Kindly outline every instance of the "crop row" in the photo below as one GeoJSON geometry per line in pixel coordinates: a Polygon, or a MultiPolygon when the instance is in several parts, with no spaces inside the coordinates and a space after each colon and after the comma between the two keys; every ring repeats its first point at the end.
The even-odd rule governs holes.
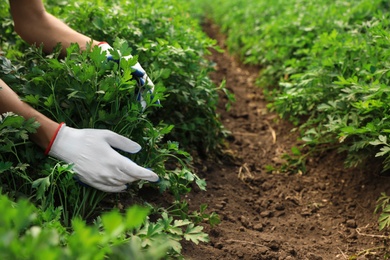
{"type": "Polygon", "coordinates": [[[389,104],[389,17],[389,7],[386,2],[377,0],[339,1],[328,1],[314,2],[297,0],[261,1],[200,1],[207,16],[214,20],[227,35],[227,42],[229,50],[239,55],[244,62],[261,66],[262,70],[257,83],[265,90],[271,102],[269,108],[298,125],[303,139],[310,147],[336,147],[347,154],[346,166],[356,166],[376,156],[384,163],[380,170],[387,171],[390,167],[390,147],[387,139],[390,131],[389,104]]]}

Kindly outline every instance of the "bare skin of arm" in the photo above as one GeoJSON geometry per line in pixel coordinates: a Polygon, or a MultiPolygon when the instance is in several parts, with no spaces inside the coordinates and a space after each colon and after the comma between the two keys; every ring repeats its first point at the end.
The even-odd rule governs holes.
{"type": "Polygon", "coordinates": [[[43,44],[45,52],[50,53],[59,42],[63,45],[63,54],[65,54],[65,49],[70,46],[71,43],[78,43],[83,51],[87,48],[87,44],[92,43],[92,46],[97,45],[98,42],[72,29],[60,20],[48,13],[46,11],[41,0],[10,0],[11,14],[14,20],[15,30],[22,39],[32,45],[36,44],[37,45],[43,44]]]}
{"type": "Polygon", "coordinates": [[[5,84],[4,81],[0,80],[0,113],[10,112],[11,111],[27,119],[30,118],[34,118],[42,125],[38,128],[36,133],[31,135],[31,140],[44,149],[48,146],[51,139],[59,125],[59,124],[53,121],[37,111],[30,106],[24,102],[20,100],[16,93],[11,90],[10,87],[5,84]]]}
{"type": "MultiPolygon", "coordinates": [[[[72,43],[78,43],[81,48],[85,50],[89,44],[96,45],[99,43],[90,38],[73,30],[61,21],[48,13],[46,11],[41,0],[10,0],[11,13],[14,20],[15,30],[20,36],[24,40],[30,44],[43,45],[44,51],[50,53],[58,43],[62,44],[64,54],[66,49],[72,43]]],[[[31,139],[38,145],[44,149],[46,148],[57,129],[59,124],[40,113],[27,104],[20,100],[17,95],[4,81],[0,80],[0,113],[13,112],[27,119],[34,118],[40,123],[40,127],[37,129],[37,133],[31,135],[31,139]]]]}

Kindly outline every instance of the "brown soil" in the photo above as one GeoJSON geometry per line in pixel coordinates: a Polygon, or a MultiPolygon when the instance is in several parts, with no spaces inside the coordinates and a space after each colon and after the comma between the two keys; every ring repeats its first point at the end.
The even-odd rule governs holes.
{"type": "MultiPolygon", "coordinates": [[[[225,51],[223,54],[213,51],[210,59],[216,63],[216,72],[210,75],[217,85],[225,78],[227,88],[234,93],[236,100],[230,111],[223,110],[227,100],[222,99],[219,112],[224,125],[232,134],[228,141],[228,153],[234,156],[234,161],[226,159],[222,162],[202,162],[198,169],[198,175],[207,180],[207,191],[194,191],[188,197],[191,207],[198,209],[200,204],[207,204],[209,211],[218,213],[222,222],[214,227],[204,224],[205,229],[210,237],[210,242],[197,245],[186,241],[182,250],[187,259],[348,259],[354,255],[361,259],[384,259],[385,251],[379,248],[384,246],[386,233],[378,231],[378,214],[372,214],[381,192],[389,192],[389,178],[378,176],[370,170],[356,169],[345,169],[343,165],[344,157],[336,152],[328,152],[308,158],[306,164],[307,172],[300,174],[268,173],[265,169],[266,164],[280,167],[284,162],[281,155],[290,153],[291,147],[298,145],[297,134],[289,123],[278,119],[277,115],[267,111],[265,98],[260,88],[255,86],[255,80],[259,74],[259,69],[242,65],[225,51]]],[[[224,48],[224,38],[219,34],[215,25],[207,24],[204,29],[211,37],[217,39],[221,47],[224,48]]]]}

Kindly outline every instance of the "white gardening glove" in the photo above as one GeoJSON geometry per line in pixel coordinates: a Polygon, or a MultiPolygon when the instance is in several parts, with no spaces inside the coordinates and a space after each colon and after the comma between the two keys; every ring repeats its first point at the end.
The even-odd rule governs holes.
{"type": "MultiPolygon", "coordinates": [[[[154,85],[152,81],[147,74],[140,64],[137,62],[134,66],[130,67],[134,70],[132,74],[133,76],[137,81],[140,88],[140,89],[137,95],[137,99],[141,104],[141,105],[144,111],[145,109],[147,104],[143,97],[143,93],[146,89],[150,95],[151,94],[153,100],[154,85]]],[[[100,42],[98,45],[105,54],[108,60],[112,60],[119,63],[119,61],[113,59],[112,55],[110,54],[110,50],[113,49],[108,43],[104,42],[100,42]]],[[[123,59],[127,60],[133,58],[132,54],[127,56],[124,56],[123,59]]],[[[160,105],[160,103],[159,99],[155,102],[160,105]]]]}
{"type": "Polygon", "coordinates": [[[77,175],[79,181],[102,191],[109,192],[119,192],[127,189],[127,184],[141,179],[153,182],[159,182],[159,177],[155,173],[138,165],[126,157],[118,153],[114,148],[131,153],[136,153],[142,148],[139,144],[127,138],[108,130],[94,129],[77,129],[69,127],[62,123],[59,127],[50,144],[46,150],[46,154],[48,154],[67,163],[74,164],[73,168],[77,175]]]}

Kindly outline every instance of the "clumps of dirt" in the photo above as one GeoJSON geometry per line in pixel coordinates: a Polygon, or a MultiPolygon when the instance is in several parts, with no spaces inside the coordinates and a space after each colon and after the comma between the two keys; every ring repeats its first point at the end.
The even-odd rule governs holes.
{"type": "MultiPolygon", "coordinates": [[[[218,161],[199,161],[198,174],[207,181],[207,191],[195,191],[188,195],[190,206],[196,209],[202,204],[207,204],[209,211],[218,213],[222,223],[214,227],[203,224],[210,237],[210,242],[197,245],[188,242],[184,244],[184,254],[187,259],[346,259],[354,255],[362,259],[383,259],[384,253],[383,247],[387,235],[378,231],[378,215],[373,214],[376,202],[381,192],[389,192],[388,178],[379,176],[367,169],[345,169],[343,165],[344,157],[335,151],[318,154],[307,160],[307,172],[303,174],[272,174],[265,170],[265,166],[279,167],[284,163],[282,155],[290,152],[291,148],[299,144],[297,132],[292,131],[294,127],[266,109],[266,101],[260,88],[255,86],[255,81],[259,74],[259,68],[244,66],[229,54],[212,51],[210,60],[215,62],[216,71],[209,76],[218,84],[225,79],[227,88],[235,95],[236,101],[228,112],[224,108],[227,101],[221,96],[219,114],[224,125],[231,133],[226,151],[227,157],[218,161]]],[[[214,24],[208,23],[203,27],[209,35],[219,41],[220,46],[224,48],[224,39],[214,24]]]]}

